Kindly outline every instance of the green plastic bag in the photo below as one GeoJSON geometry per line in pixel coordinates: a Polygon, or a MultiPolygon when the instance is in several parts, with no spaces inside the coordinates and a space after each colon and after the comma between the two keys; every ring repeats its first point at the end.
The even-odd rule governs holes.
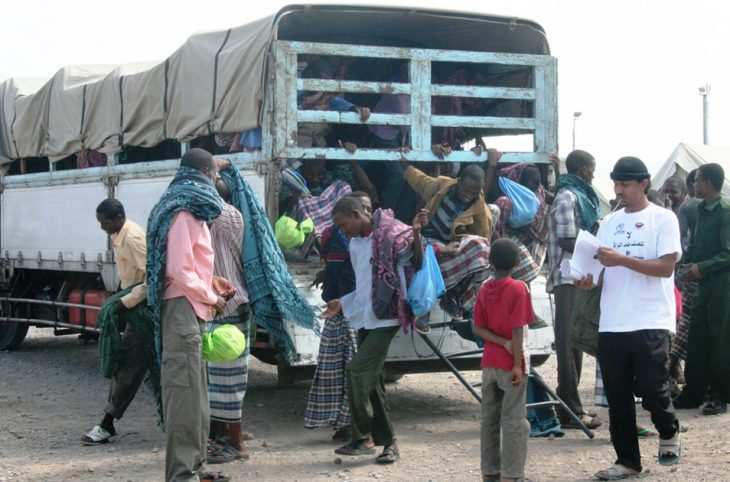
{"type": "Polygon", "coordinates": [[[246,340],[245,336],[236,326],[229,324],[225,324],[217,327],[212,331],[203,334],[202,339],[202,352],[204,360],[212,362],[225,362],[233,360],[241,356],[244,352],[246,348],[246,340]]]}
{"type": "Polygon", "coordinates": [[[276,240],[281,247],[286,250],[290,250],[300,246],[305,242],[306,235],[314,231],[314,222],[310,219],[306,219],[300,223],[288,216],[284,215],[277,220],[274,228],[276,240]]]}

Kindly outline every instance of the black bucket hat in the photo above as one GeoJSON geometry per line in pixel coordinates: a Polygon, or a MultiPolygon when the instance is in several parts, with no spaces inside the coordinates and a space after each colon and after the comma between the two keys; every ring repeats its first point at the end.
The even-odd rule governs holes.
{"type": "Polygon", "coordinates": [[[651,177],[645,164],[639,159],[635,157],[624,157],[618,160],[610,174],[610,178],[615,181],[628,181],[632,180],[641,181],[651,177]]]}

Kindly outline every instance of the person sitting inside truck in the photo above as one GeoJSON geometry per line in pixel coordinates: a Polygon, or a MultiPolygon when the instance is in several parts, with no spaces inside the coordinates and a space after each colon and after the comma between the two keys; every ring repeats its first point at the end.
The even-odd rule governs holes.
{"type": "Polygon", "coordinates": [[[325,229],[332,225],[332,208],[337,201],[354,190],[364,191],[369,195],[373,191],[373,187],[363,169],[356,161],[336,163],[331,163],[332,168],[328,168],[328,164],[324,159],[305,160],[298,170],[285,169],[284,178],[279,198],[279,214],[285,214],[299,221],[306,219],[312,219],[314,226],[314,236],[306,241],[303,250],[306,254],[312,244],[321,237],[325,229]]]}
{"type": "MultiPolygon", "coordinates": [[[[481,188],[486,173],[477,165],[468,165],[461,168],[456,179],[447,176],[431,177],[420,170],[404,162],[406,181],[422,199],[428,214],[428,223],[422,233],[434,247],[447,291],[446,295],[442,300],[442,308],[456,318],[460,318],[473,307],[477,290],[488,275],[488,259],[490,240],[492,233],[492,216],[485,202],[481,188]]],[[[426,324],[419,320],[418,331],[429,332],[426,324]]],[[[489,156],[498,158],[502,154],[491,148],[489,156]]]]}
{"type": "MultiPolygon", "coordinates": [[[[300,91],[297,95],[298,110],[323,110],[343,112],[358,112],[363,123],[368,120],[371,113],[369,108],[362,106],[356,106],[337,93],[317,91],[300,91]]],[[[302,147],[335,147],[328,144],[327,136],[331,131],[331,127],[328,123],[318,122],[314,123],[300,123],[298,127],[298,133],[297,146],[302,147]]],[[[304,78],[325,79],[331,79],[336,78],[329,63],[320,57],[316,56],[302,61],[297,75],[304,78]]],[[[358,146],[350,139],[337,139],[338,145],[353,153],[358,146]]]]}
{"type": "Polygon", "coordinates": [[[94,149],[83,148],[76,153],[76,166],[78,169],[103,166],[107,165],[107,155],[94,149]]]}
{"type": "MultiPolygon", "coordinates": [[[[534,192],[539,201],[539,207],[532,221],[525,226],[518,228],[511,228],[507,223],[513,208],[513,203],[507,196],[502,194],[496,199],[495,204],[500,210],[501,215],[495,226],[495,238],[508,237],[517,243],[520,250],[520,261],[513,271],[512,276],[528,284],[536,278],[544,262],[546,256],[548,240],[548,224],[547,193],[541,182],[541,174],[536,165],[529,163],[519,163],[501,169],[498,174],[522,185],[534,192]]],[[[488,191],[493,188],[496,178],[497,161],[491,159],[488,164],[487,178],[485,182],[485,190],[488,191]]]]}
{"type": "MultiPolygon", "coordinates": [[[[146,300],[147,288],[145,283],[146,275],[146,232],[138,224],[126,218],[125,210],[121,202],[115,199],[104,199],[96,209],[96,217],[102,229],[110,236],[120,280],[120,288],[125,291],[132,287],[131,291],[120,298],[110,300],[118,314],[124,314],[132,310],[146,300]]],[[[81,439],[83,445],[96,445],[112,442],[116,435],[113,419],[120,419],[135,396],[148,370],[148,359],[145,349],[146,344],[154,350],[153,340],[145,340],[142,334],[131,324],[125,328],[121,338],[121,353],[123,358],[119,362],[118,368],[112,377],[107,403],[102,421],[81,439]]]]}

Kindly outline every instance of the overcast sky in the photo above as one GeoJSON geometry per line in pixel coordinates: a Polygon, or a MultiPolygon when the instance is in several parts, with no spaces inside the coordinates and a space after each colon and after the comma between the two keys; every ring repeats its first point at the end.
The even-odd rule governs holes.
{"type": "MultiPolygon", "coordinates": [[[[711,84],[710,107],[710,144],[730,146],[726,137],[730,128],[730,65],[728,61],[730,6],[721,1],[648,1],[510,0],[437,2],[410,0],[400,5],[444,8],[521,17],[535,20],[543,26],[559,67],[560,155],[565,156],[572,147],[573,112],[583,112],[576,125],[577,147],[591,151],[599,162],[597,185],[610,197],[610,181],[606,179],[615,161],[623,155],[635,155],[646,161],[653,173],[680,142],[702,144],[702,106],[698,88],[706,83],[711,84]]],[[[4,3],[0,42],[0,80],[10,77],[51,77],[61,66],[75,64],[117,64],[165,58],[196,31],[234,27],[271,14],[291,1],[248,2],[221,0],[198,1],[128,0],[121,2],[70,0],[27,0],[4,3]]],[[[357,4],[393,4],[389,2],[361,0],[357,4]]]]}

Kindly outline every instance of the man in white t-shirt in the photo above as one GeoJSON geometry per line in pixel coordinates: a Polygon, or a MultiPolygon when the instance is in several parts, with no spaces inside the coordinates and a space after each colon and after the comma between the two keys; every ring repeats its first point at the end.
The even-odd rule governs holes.
{"type": "MultiPolygon", "coordinates": [[[[651,413],[651,418],[659,434],[659,461],[663,466],[677,463],[681,455],[679,424],[671,401],[669,363],[670,333],[675,331],[676,310],[673,283],[674,268],[682,253],[677,217],[670,211],[650,203],[645,195],[650,186],[650,176],[644,163],[636,157],[624,157],[617,162],[611,174],[617,199],[626,207],[604,219],[596,236],[607,246],[599,248],[596,257],[605,267],[602,277],[601,315],[599,325],[598,358],[602,369],[604,386],[609,406],[610,432],[617,459],[613,466],[595,474],[601,480],[614,480],[637,474],[642,470],[636,426],[635,395],[642,397],[642,406],[651,413]]],[[[590,276],[575,283],[581,289],[590,289],[594,282],[590,276]]]]}

